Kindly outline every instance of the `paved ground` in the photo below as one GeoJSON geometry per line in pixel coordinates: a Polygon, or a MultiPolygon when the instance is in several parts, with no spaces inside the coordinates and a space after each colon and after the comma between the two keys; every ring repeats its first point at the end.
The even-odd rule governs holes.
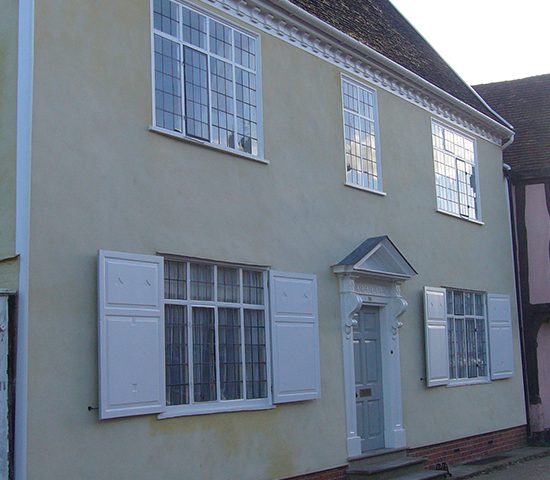
{"type": "Polygon", "coordinates": [[[486,458],[481,463],[477,462],[469,462],[464,464],[451,466],[450,470],[453,476],[448,480],[462,480],[474,478],[477,480],[550,480],[550,447],[525,447],[497,454],[493,457],[486,458]]]}
{"type": "Polygon", "coordinates": [[[474,477],[478,480],[550,480],[550,456],[546,456],[541,458],[531,460],[508,466],[502,469],[486,474],[484,474],[474,477]]]}

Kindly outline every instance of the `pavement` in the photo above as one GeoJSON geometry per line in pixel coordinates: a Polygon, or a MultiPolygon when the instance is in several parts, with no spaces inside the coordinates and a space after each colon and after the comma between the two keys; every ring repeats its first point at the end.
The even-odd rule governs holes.
{"type": "Polygon", "coordinates": [[[462,480],[476,477],[480,480],[550,480],[550,446],[539,447],[537,446],[531,446],[498,453],[492,456],[483,458],[477,461],[470,461],[463,464],[455,465],[450,467],[451,480],[462,480]]]}

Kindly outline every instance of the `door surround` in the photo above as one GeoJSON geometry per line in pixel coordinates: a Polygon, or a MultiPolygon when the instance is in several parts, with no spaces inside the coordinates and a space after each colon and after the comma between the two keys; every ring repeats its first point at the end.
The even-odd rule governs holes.
{"type": "Polygon", "coordinates": [[[353,326],[357,321],[358,312],[364,306],[379,307],[380,330],[384,416],[385,448],[400,448],[406,446],[406,433],[403,424],[399,341],[398,332],[402,324],[397,318],[404,313],[408,305],[407,301],[401,296],[400,285],[403,279],[373,276],[366,272],[351,272],[333,268],[334,272],[338,275],[340,291],[342,328],[346,418],[347,450],[349,457],[361,455],[361,440],[358,436],[355,401],[355,375],[353,345],[353,326]]]}

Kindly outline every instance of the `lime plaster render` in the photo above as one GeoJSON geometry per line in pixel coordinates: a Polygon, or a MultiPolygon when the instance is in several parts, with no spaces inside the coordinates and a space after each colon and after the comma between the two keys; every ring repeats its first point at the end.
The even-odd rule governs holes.
{"type": "MultiPolygon", "coordinates": [[[[329,269],[367,237],[388,234],[420,274],[403,285],[402,293],[409,303],[400,332],[404,418],[409,446],[413,447],[525,424],[519,350],[516,354],[516,374],[512,379],[468,387],[425,389],[424,375],[422,287],[426,285],[459,287],[515,295],[500,148],[486,141],[477,139],[483,227],[436,212],[429,113],[382,89],[378,93],[384,197],[344,186],[345,176],[339,68],[274,37],[262,34],[264,136],[266,165],[150,133],[151,104],[149,1],[36,1],[36,23],[29,305],[29,375],[28,478],[46,480],[63,477],[85,479],[152,478],[162,471],[164,479],[201,478],[266,480],[338,466],[347,463],[338,282],[329,269]],[[228,261],[269,265],[277,269],[318,274],[322,399],[283,406],[267,411],[207,415],[161,420],[148,416],[100,422],[87,406],[97,404],[96,254],[99,248],[149,254],[159,251],[228,261]]],[[[519,346],[514,307],[515,341],[519,346]]]]}
{"type": "Polygon", "coordinates": [[[16,184],[15,180],[16,172],[16,100],[17,78],[17,21],[18,2],[14,0],[0,0],[0,10],[2,14],[0,18],[0,288],[16,290],[18,285],[18,263],[16,259],[10,260],[15,254],[15,193],[16,184]]]}

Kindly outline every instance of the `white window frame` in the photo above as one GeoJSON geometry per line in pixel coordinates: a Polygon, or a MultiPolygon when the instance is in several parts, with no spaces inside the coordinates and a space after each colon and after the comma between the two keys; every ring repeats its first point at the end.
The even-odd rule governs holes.
{"type": "MultiPolygon", "coordinates": [[[[477,142],[475,138],[432,117],[431,122],[430,134],[432,142],[432,159],[434,170],[435,191],[436,209],[438,212],[475,223],[483,225],[482,217],[478,159],[477,142]],[[449,131],[466,139],[473,143],[473,167],[475,179],[475,204],[476,218],[454,212],[439,206],[437,190],[438,189],[437,180],[436,163],[435,152],[440,150],[435,146],[433,129],[434,125],[449,131]]],[[[456,159],[467,163],[471,163],[464,159],[455,157],[455,164],[454,171],[458,172],[456,165],[456,159]]],[[[458,204],[460,209],[460,194],[458,192],[458,204]]],[[[451,153],[443,150],[444,153],[451,153]]],[[[459,191],[457,184],[457,192],[459,191]]]]}
{"type": "MultiPolygon", "coordinates": [[[[486,374],[482,376],[478,376],[469,378],[453,378],[451,368],[450,358],[451,352],[449,349],[449,386],[469,385],[490,382],[490,375],[491,367],[490,362],[489,327],[488,316],[487,293],[479,291],[461,289],[448,287],[444,287],[447,296],[447,292],[459,292],[463,294],[481,295],[483,300],[483,307],[484,315],[466,315],[466,312],[462,315],[458,315],[448,312],[448,305],[446,310],[447,332],[450,337],[450,326],[449,319],[463,318],[465,323],[466,317],[475,319],[474,320],[482,319],[485,326],[484,332],[485,354],[486,374]]],[[[468,362],[467,342],[466,335],[466,331],[464,328],[464,345],[466,357],[466,362],[468,362]]],[[[458,368],[456,356],[455,355],[455,373],[458,368]]],[[[456,340],[456,329],[452,336],[456,340]]],[[[472,301],[474,302],[474,314],[475,312],[475,297],[472,301]]],[[[476,348],[477,350],[477,341],[476,348]]],[[[456,347],[455,354],[456,355],[456,347]]]]}
{"type": "MultiPolygon", "coordinates": [[[[262,163],[270,163],[264,159],[264,150],[262,88],[263,81],[262,79],[261,38],[259,34],[243,28],[211,12],[181,0],[171,0],[180,5],[180,21],[178,38],[154,28],[154,0],[150,0],[150,27],[151,49],[151,89],[152,123],[148,130],[196,145],[200,145],[236,156],[258,161],[262,163]],[[157,35],[177,43],[181,46],[186,45],[181,38],[181,6],[205,16],[207,20],[211,19],[245,35],[254,38],[256,42],[256,70],[252,73],[256,75],[257,88],[256,93],[257,117],[258,151],[257,155],[190,136],[185,133],[185,105],[184,76],[183,71],[184,65],[182,57],[181,64],[181,74],[182,132],[167,129],[157,125],[155,102],[155,62],[154,37],[157,35]]],[[[197,50],[207,54],[207,59],[214,57],[229,63],[233,66],[236,65],[234,59],[230,61],[226,59],[208,51],[204,51],[198,47],[192,46],[197,50]]],[[[209,114],[209,131],[212,132],[211,97],[210,76],[208,76],[209,114]]],[[[209,38],[209,22],[207,21],[207,38],[209,38]]],[[[248,71],[252,71],[240,65],[238,67],[248,71]]]]}
{"type": "MultiPolygon", "coordinates": [[[[268,269],[260,267],[184,257],[165,256],[165,260],[185,263],[186,273],[186,300],[169,299],[165,291],[164,305],[179,305],[187,307],[188,331],[188,350],[189,404],[173,405],[166,405],[164,412],[158,415],[159,419],[191,415],[265,409],[273,408],[272,389],[271,338],[268,281],[268,269]],[[243,399],[210,401],[206,402],[194,402],[193,395],[193,370],[192,311],[194,307],[214,308],[215,312],[216,352],[218,352],[219,344],[217,339],[218,331],[218,308],[225,308],[239,309],[240,325],[242,337],[241,352],[243,363],[243,399]],[[244,365],[245,354],[244,331],[244,320],[243,313],[245,309],[260,310],[264,312],[266,353],[267,397],[262,399],[246,399],[246,379],[244,365]],[[191,285],[190,278],[190,264],[212,265],[214,269],[213,300],[209,301],[194,300],[190,298],[191,285]],[[239,294],[240,302],[219,302],[217,288],[217,273],[219,267],[236,268],[239,272],[239,294]],[[255,305],[243,303],[243,270],[262,272],[264,305],[255,305]]],[[[220,394],[220,375],[217,367],[216,378],[217,386],[216,390],[218,398],[220,394]]]]}
{"type": "MultiPolygon", "coordinates": [[[[383,182],[381,157],[379,123],[378,106],[377,91],[371,87],[346,75],[342,74],[340,84],[340,90],[342,106],[342,119],[343,137],[344,143],[343,147],[344,151],[344,163],[345,185],[358,189],[385,196],[383,189],[383,182]],[[375,147],[377,175],[377,188],[372,188],[349,180],[348,176],[347,161],[345,157],[346,151],[346,127],[345,116],[346,112],[350,114],[365,120],[374,124],[375,147]],[[356,87],[369,93],[373,96],[373,119],[361,115],[356,112],[350,111],[345,108],[344,95],[344,82],[356,86],[356,87]]],[[[366,162],[366,159],[361,158],[361,162],[366,162]]]]}

